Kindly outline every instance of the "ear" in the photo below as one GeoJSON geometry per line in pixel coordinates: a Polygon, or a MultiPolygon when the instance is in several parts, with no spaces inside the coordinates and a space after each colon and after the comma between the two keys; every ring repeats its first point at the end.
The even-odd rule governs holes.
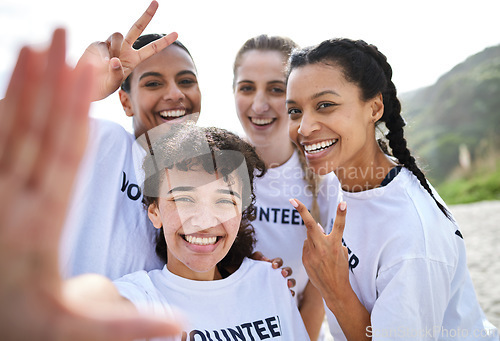
{"type": "Polygon", "coordinates": [[[160,229],[163,225],[161,219],[160,213],[158,207],[156,203],[155,203],[148,205],[148,216],[155,228],[160,229]]]}
{"type": "Polygon", "coordinates": [[[381,93],[377,94],[372,100],[371,107],[372,110],[371,117],[372,122],[375,123],[383,116],[384,110],[383,97],[381,93]]]}
{"type": "Polygon", "coordinates": [[[119,95],[120,101],[124,110],[126,115],[130,117],[133,117],[134,115],[132,104],[129,93],[121,89],[119,91],[119,95]]]}

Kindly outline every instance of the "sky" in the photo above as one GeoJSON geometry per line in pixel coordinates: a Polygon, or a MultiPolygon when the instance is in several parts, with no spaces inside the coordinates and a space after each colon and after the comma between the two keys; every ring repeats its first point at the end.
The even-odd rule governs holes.
{"type": "MultiPolygon", "coordinates": [[[[267,0],[237,1],[213,0],[159,0],[160,7],[144,33],[160,33],[179,32],[179,38],[189,49],[196,63],[202,98],[202,110],[199,124],[205,126],[217,126],[243,134],[235,112],[232,91],[232,67],[235,55],[242,44],[249,38],[263,33],[290,37],[303,47],[316,44],[326,39],[337,37],[361,39],[377,46],[387,57],[393,69],[393,80],[400,93],[431,85],[442,75],[469,56],[479,52],[487,47],[500,44],[500,1],[496,0],[424,0],[416,1],[394,0],[365,1],[267,0]]],[[[150,0],[96,0],[74,1],[50,0],[0,0],[0,47],[0,96],[3,96],[20,47],[25,44],[46,45],[55,27],[65,27],[68,32],[68,62],[74,65],[87,46],[94,41],[103,40],[116,31],[126,34],[130,27],[149,5],[150,0]]],[[[131,118],[126,118],[116,93],[92,106],[90,115],[118,122],[131,132],[131,118]]]]}

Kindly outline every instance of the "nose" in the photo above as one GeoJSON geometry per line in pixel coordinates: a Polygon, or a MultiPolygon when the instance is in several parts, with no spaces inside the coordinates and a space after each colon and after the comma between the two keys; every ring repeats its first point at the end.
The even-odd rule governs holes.
{"type": "Polygon", "coordinates": [[[270,107],[267,96],[262,92],[260,91],[259,90],[256,94],[252,103],[252,110],[257,114],[262,114],[266,112],[270,109],[270,107]]]}
{"type": "Polygon", "coordinates": [[[298,133],[303,136],[307,137],[311,135],[314,131],[316,131],[320,129],[320,125],[313,115],[306,113],[304,113],[301,118],[300,125],[299,123],[298,133]]]}
{"type": "Polygon", "coordinates": [[[185,98],[185,94],[182,91],[176,84],[171,84],[173,85],[168,86],[163,94],[162,98],[166,101],[180,102],[185,98]]]}
{"type": "Polygon", "coordinates": [[[220,223],[218,218],[212,208],[208,205],[199,205],[196,210],[196,213],[192,215],[189,221],[189,226],[184,226],[184,232],[187,234],[193,233],[211,228],[216,226],[220,223]]]}

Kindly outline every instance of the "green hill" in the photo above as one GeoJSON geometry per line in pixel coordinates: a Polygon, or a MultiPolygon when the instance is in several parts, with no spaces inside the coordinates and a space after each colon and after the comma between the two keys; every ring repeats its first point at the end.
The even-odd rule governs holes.
{"type": "MultiPolygon", "coordinates": [[[[462,144],[463,151],[467,150],[471,156],[473,167],[486,162],[496,168],[499,155],[496,151],[500,149],[500,140],[499,136],[500,126],[500,45],[488,48],[481,52],[470,57],[441,77],[434,85],[408,93],[404,93],[400,95],[403,108],[403,115],[408,124],[406,130],[409,145],[413,153],[418,157],[420,165],[426,170],[428,176],[436,186],[457,177],[464,177],[465,172],[460,172],[459,161],[459,149],[462,144]]],[[[478,173],[478,169],[471,169],[468,174],[483,174],[484,168],[478,173]]]]}

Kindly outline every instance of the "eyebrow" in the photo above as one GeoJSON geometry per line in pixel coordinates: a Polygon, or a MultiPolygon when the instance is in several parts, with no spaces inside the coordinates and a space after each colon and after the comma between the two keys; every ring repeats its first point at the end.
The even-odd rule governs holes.
{"type": "MultiPolygon", "coordinates": [[[[266,83],[269,84],[274,84],[276,83],[284,85],[285,83],[284,81],[278,80],[273,80],[266,83]]],[[[254,84],[256,82],[249,80],[242,80],[238,82],[237,83],[237,84],[246,83],[250,83],[254,84]]]]}
{"type": "Polygon", "coordinates": [[[241,196],[239,195],[240,194],[231,190],[220,189],[216,191],[219,193],[226,194],[227,194],[235,196],[240,199],[241,199],[241,196]]]}
{"type": "MultiPolygon", "coordinates": [[[[146,72],[140,76],[139,79],[140,80],[141,80],[146,77],[152,76],[157,77],[163,77],[163,75],[161,73],[157,72],[146,72]]],[[[196,77],[196,75],[193,71],[189,70],[182,70],[176,74],[176,77],[181,76],[187,74],[191,75],[195,77],[196,77]]]]}
{"type": "MultiPolygon", "coordinates": [[[[309,98],[312,100],[316,99],[322,96],[327,94],[331,94],[336,96],[341,97],[338,93],[333,90],[327,90],[314,94],[309,98]]],[[[286,103],[289,104],[295,104],[297,103],[293,100],[286,100],[286,103]]]]}
{"type": "MultiPolygon", "coordinates": [[[[170,194],[174,192],[178,192],[195,191],[196,189],[196,187],[192,186],[177,186],[179,187],[175,187],[168,191],[167,194],[170,194]]],[[[242,199],[241,198],[240,194],[231,190],[221,189],[220,189],[216,191],[219,193],[232,195],[240,199],[242,199]]]]}

